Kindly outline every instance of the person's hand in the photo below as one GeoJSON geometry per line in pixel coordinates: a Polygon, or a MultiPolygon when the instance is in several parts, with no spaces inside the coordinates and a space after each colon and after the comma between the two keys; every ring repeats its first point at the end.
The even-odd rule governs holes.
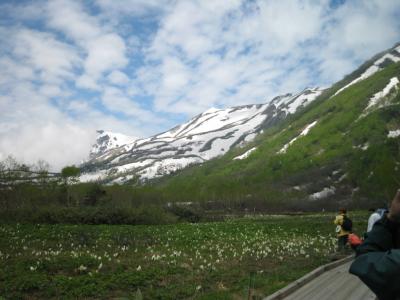
{"type": "Polygon", "coordinates": [[[388,218],[392,221],[400,222],[400,189],[398,189],[396,194],[394,198],[391,203],[388,215],[388,218]]]}

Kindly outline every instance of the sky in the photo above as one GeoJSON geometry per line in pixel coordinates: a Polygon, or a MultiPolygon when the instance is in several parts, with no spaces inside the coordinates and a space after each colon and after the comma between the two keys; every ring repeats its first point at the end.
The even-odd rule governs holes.
{"type": "Polygon", "coordinates": [[[212,107],[221,108],[244,104],[265,103],[277,95],[298,92],[307,87],[326,87],[342,78],[376,53],[391,47],[400,40],[400,2],[396,0],[279,0],[181,0],[98,0],[84,1],[64,0],[10,1],[0,0],[0,162],[10,154],[28,165],[41,159],[47,161],[53,170],[58,170],[64,166],[79,163],[86,159],[96,138],[96,130],[113,131],[136,137],[147,137],[167,130],[212,107]]]}

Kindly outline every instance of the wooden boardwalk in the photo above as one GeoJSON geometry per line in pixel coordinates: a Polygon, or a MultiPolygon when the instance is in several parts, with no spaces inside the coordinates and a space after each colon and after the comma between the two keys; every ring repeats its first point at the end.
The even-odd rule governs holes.
{"type": "Polygon", "coordinates": [[[292,284],[292,288],[288,293],[288,288],[283,289],[264,299],[267,300],[276,300],[280,299],[291,300],[341,300],[375,300],[376,296],[357,277],[348,272],[352,260],[343,263],[330,269],[320,269],[323,271],[319,273],[313,272],[307,275],[297,282],[292,284]],[[301,283],[302,280],[308,283],[301,283]]]}

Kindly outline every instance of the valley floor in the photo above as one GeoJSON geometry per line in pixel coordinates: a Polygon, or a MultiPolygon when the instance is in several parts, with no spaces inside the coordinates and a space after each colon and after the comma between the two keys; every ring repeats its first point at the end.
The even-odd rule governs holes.
{"type": "MultiPolygon", "coordinates": [[[[107,225],[39,225],[9,224],[0,226],[0,296],[7,299],[92,298],[177,299],[246,299],[250,292],[254,300],[270,294],[322,264],[328,262],[336,246],[332,213],[295,216],[268,216],[236,219],[223,222],[153,226],[107,225]]],[[[364,213],[355,213],[350,215],[353,219],[356,232],[362,235],[368,215],[364,213]]]]}

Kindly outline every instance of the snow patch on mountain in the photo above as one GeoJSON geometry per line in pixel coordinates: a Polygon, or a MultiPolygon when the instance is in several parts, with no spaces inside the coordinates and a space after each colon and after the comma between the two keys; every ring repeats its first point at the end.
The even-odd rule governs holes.
{"type": "Polygon", "coordinates": [[[332,186],[330,187],[325,187],[322,191],[318,192],[315,193],[309,196],[310,199],[313,200],[323,199],[334,194],[335,194],[336,188],[332,186]]]}
{"type": "Polygon", "coordinates": [[[134,169],[138,169],[148,165],[150,165],[156,160],[150,158],[142,161],[127,164],[123,164],[125,165],[115,167],[115,170],[119,172],[125,172],[134,169]]]}
{"type": "Polygon", "coordinates": [[[185,158],[170,158],[165,160],[156,162],[151,166],[139,172],[140,177],[144,179],[149,179],[166,175],[178,170],[182,169],[187,166],[193,164],[197,164],[202,162],[202,160],[198,158],[197,159],[185,158]]]}
{"type": "Polygon", "coordinates": [[[383,56],[378,59],[368,68],[358,77],[345,86],[338,90],[333,96],[335,96],[344,90],[353,85],[369,77],[374,74],[378,71],[384,68],[381,66],[385,61],[390,60],[388,61],[396,62],[400,61],[400,56],[399,58],[400,50],[400,46],[394,49],[393,48],[393,53],[397,53],[396,55],[389,53],[384,54],[383,56]]]}
{"type": "Polygon", "coordinates": [[[317,88],[308,88],[303,91],[295,95],[288,94],[274,98],[271,102],[278,108],[279,108],[287,114],[291,114],[295,113],[298,108],[303,106],[304,107],[308,105],[309,103],[313,101],[322,93],[323,89],[317,88]]]}
{"type": "Polygon", "coordinates": [[[370,100],[367,107],[365,108],[367,109],[371,108],[373,106],[377,105],[379,101],[380,100],[388,95],[392,89],[398,89],[399,80],[397,77],[393,77],[393,79],[392,77],[387,85],[386,85],[382,91],[376,93],[370,100]]]}
{"type": "Polygon", "coordinates": [[[89,173],[85,173],[80,175],[79,180],[82,182],[90,182],[99,181],[103,180],[106,176],[107,172],[106,170],[100,170],[98,171],[89,173]]]}
{"type": "Polygon", "coordinates": [[[360,147],[361,150],[366,151],[369,147],[370,146],[368,142],[366,143],[360,147]]]}
{"type": "Polygon", "coordinates": [[[306,126],[300,134],[282,147],[277,153],[280,154],[286,153],[287,150],[290,145],[294,143],[297,139],[308,134],[311,128],[315,126],[317,123],[317,121],[315,121],[310,124],[306,126]]]}
{"type": "Polygon", "coordinates": [[[369,77],[381,69],[378,66],[374,65],[373,65],[367,69],[364,73],[359,76],[359,77],[352,81],[348,84],[337,91],[333,96],[335,96],[337,95],[344,90],[353,85],[369,77]]]}
{"type": "Polygon", "coordinates": [[[370,147],[370,145],[367,141],[366,143],[355,146],[352,146],[353,149],[359,149],[365,151],[370,147]]]}
{"type": "Polygon", "coordinates": [[[392,101],[395,95],[392,91],[396,92],[399,88],[399,81],[397,77],[392,77],[389,82],[383,89],[383,90],[376,93],[371,97],[366,107],[362,113],[357,120],[358,121],[366,116],[370,113],[378,109],[392,105],[392,101]]]}
{"type": "MultiPolygon", "coordinates": [[[[388,53],[384,55],[374,63],[377,65],[381,65],[385,60],[390,60],[394,62],[396,62],[400,61],[400,57],[394,55],[389,53],[388,53]]],[[[398,52],[400,52],[397,48],[395,50],[398,52]]]]}
{"type": "Polygon", "coordinates": [[[288,105],[286,111],[287,113],[291,114],[295,113],[298,107],[302,106],[306,106],[306,105],[314,100],[322,93],[322,90],[312,89],[311,88],[312,93],[301,93],[295,96],[287,102],[288,105]]]}
{"type": "Polygon", "coordinates": [[[400,129],[396,130],[390,131],[389,132],[387,136],[389,138],[395,138],[400,136],[400,129]]]}
{"type": "MultiPolygon", "coordinates": [[[[250,118],[260,115],[267,105],[252,105],[232,108],[223,110],[213,109],[209,110],[194,118],[187,123],[181,125],[177,128],[156,136],[156,138],[162,139],[167,138],[177,138],[192,135],[200,134],[207,132],[219,130],[230,125],[239,125],[244,123],[250,118]]],[[[251,123],[257,123],[261,120],[255,120],[251,123]]],[[[265,119],[265,115],[261,118],[265,119]]]]}
{"type": "Polygon", "coordinates": [[[251,153],[257,149],[257,147],[254,147],[250,149],[243,154],[235,157],[234,156],[233,160],[242,160],[247,158],[251,153]]]}

